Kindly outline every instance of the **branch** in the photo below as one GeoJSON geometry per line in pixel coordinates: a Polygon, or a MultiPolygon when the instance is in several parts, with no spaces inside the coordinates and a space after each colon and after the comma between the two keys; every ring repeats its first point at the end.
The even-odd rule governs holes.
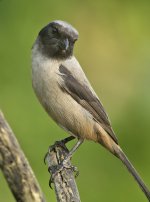
{"type": "MultiPolygon", "coordinates": [[[[58,166],[67,155],[69,152],[64,143],[63,146],[61,140],[60,142],[56,142],[53,146],[50,147],[47,156],[46,154],[46,159],[45,159],[48,165],[48,169],[54,179],[53,180],[55,191],[57,199],[57,202],[80,202],[80,198],[79,194],[75,181],[73,171],[70,169],[64,168],[59,172],[57,174],[53,174],[56,172],[58,166]]],[[[72,167],[70,161],[69,161],[67,166],[72,167]]],[[[51,184],[51,180],[50,178],[50,182],[51,184]]]]}
{"type": "Polygon", "coordinates": [[[5,119],[1,111],[0,113],[0,167],[15,198],[17,202],[45,202],[45,200],[42,193],[38,183],[28,162],[22,150],[21,149],[17,140],[11,129],[5,119]]]}

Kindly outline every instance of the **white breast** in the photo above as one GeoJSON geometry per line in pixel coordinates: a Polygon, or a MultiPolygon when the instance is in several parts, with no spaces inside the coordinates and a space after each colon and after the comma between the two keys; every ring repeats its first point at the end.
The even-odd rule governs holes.
{"type": "Polygon", "coordinates": [[[55,60],[52,60],[44,56],[38,49],[37,45],[35,44],[32,51],[32,80],[33,88],[39,100],[46,110],[46,111],[50,111],[51,110],[47,108],[53,107],[52,104],[55,103],[54,99],[56,99],[57,95],[58,86],[57,82],[58,78],[58,74],[59,62],[55,60]]]}

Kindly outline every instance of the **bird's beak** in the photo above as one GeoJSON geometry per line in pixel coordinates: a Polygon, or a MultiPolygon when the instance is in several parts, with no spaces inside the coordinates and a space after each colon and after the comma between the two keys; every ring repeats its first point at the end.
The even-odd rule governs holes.
{"type": "Polygon", "coordinates": [[[67,37],[64,41],[65,49],[66,50],[67,50],[69,46],[69,41],[67,37]]]}

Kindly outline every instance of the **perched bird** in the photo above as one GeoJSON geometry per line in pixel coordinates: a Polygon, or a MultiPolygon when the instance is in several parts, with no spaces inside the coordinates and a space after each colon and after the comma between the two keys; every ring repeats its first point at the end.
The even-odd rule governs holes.
{"type": "Polygon", "coordinates": [[[74,45],[78,38],[78,31],[69,24],[63,21],[57,20],[50,23],[41,30],[32,48],[32,81],[34,90],[40,102],[47,112],[58,125],[67,131],[71,135],[68,140],[75,138],[79,139],[77,143],[70,152],[67,158],[63,161],[63,165],[65,165],[65,161],[72,156],[73,152],[82,144],[85,139],[99,143],[114,155],[121,160],[128,170],[133,176],[150,202],[150,192],[139,175],[126,156],[119,145],[118,141],[112,128],[108,116],[103,107],[99,99],[85,75],[79,63],[73,54],[74,45]]]}

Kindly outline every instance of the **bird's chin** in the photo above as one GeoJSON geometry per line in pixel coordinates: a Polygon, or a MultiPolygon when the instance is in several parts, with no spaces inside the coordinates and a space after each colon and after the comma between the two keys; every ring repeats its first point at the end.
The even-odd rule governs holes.
{"type": "Polygon", "coordinates": [[[72,56],[72,52],[68,50],[60,50],[58,54],[57,55],[58,59],[60,56],[61,59],[65,59],[71,57],[72,56]]]}
{"type": "Polygon", "coordinates": [[[54,50],[54,47],[52,51],[52,49],[45,51],[45,54],[49,57],[56,59],[66,59],[72,56],[72,53],[73,51],[69,49],[66,50],[62,49],[57,49],[55,48],[54,50]]]}
{"type": "Polygon", "coordinates": [[[66,50],[62,50],[61,53],[61,54],[65,56],[67,53],[67,51],[66,50]]]}

